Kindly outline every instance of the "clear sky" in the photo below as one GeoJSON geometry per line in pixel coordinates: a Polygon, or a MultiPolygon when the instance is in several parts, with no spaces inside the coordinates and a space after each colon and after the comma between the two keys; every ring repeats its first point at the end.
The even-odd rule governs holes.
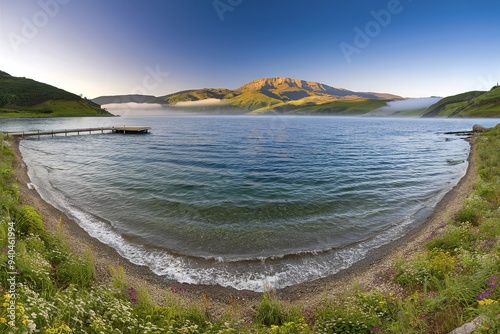
{"type": "Polygon", "coordinates": [[[488,90],[500,80],[500,1],[494,0],[282,0],[0,0],[0,69],[12,75],[32,78],[90,98],[105,95],[142,93],[159,96],[185,89],[211,87],[236,88],[256,78],[282,76],[320,82],[336,87],[359,91],[388,92],[408,97],[445,96],[476,89],[488,90]]]}

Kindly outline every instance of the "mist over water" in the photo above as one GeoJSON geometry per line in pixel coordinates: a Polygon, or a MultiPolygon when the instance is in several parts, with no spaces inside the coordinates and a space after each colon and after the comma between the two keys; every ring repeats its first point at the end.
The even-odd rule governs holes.
{"type": "MultiPolygon", "coordinates": [[[[134,263],[149,266],[156,274],[182,282],[230,286],[240,289],[262,290],[266,283],[278,288],[330,275],[348,267],[375,249],[403,235],[424,219],[443,195],[453,187],[466,172],[469,144],[463,139],[443,132],[470,129],[478,120],[437,120],[312,117],[148,117],[113,119],[81,119],[76,127],[116,125],[148,125],[154,127],[150,135],[93,135],[21,140],[21,150],[33,182],[43,198],[67,213],[93,236],[117,249],[120,254],[134,263]]],[[[59,121],[35,120],[24,127],[51,128],[70,128],[75,119],[59,121]]],[[[493,120],[481,120],[485,126],[496,124],[493,120]]],[[[12,129],[21,126],[13,121],[6,125],[12,129]]]]}

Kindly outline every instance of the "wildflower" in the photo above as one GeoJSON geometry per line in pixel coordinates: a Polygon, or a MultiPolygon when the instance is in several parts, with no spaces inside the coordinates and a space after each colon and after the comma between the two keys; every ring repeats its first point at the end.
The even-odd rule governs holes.
{"type": "Polygon", "coordinates": [[[491,299],[481,299],[483,300],[479,300],[478,303],[480,305],[484,305],[497,304],[498,302],[498,301],[491,299]]]}
{"type": "Polygon", "coordinates": [[[4,318],[0,318],[0,323],[5,323],[8,321],[4,318]]]}
{"type": "Polygon", "coordinates": [[[377,326],[375,327],[374,327],[369,331],[372,333],[379,332],[383,332],[383,329],[381,327],[377,326]]]}
{"type": "Polygon", "coordinates": [[[32,321],[30,321],[28,325],[29,326],[27,326],[30,331],[30,332],[34,332],[36,329],[36,324],[32,321]]]}
{"type": "Polygon", "coordinates": [[[133,288],[135,287],[130,287],[128,288],[127,289],[129,298],[132,303],[132,304],[136,304],[140,301],[137,300],[137,291],[133,288]]]}

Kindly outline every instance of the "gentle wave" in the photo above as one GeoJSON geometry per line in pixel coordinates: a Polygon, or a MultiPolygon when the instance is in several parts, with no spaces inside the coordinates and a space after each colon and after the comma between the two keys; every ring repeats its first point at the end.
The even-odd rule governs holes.
{"type": "MultiPolygon", "coordinates": [[[[65,197],[43,191],[41,187],[36,187],[45,200],[64,211],[93,237],[117,250],[120,255],[137,265],[147,266],[156,274],[167,279],[183,283],[196,284],[214,284],[244,290],[263,291],[267,287],[282,288],[335,274],[349,267],[366,257],[368,253],[395,240],[403,234],[416,227],[415,222],[423,220],[431,211],[431,207],[423,207],[411,217],[407,217],[401,222],[395,224],[378,235],[363,241],[359,241],[340,249],[326,249],[315,251],[299,252],[268,257],[224,259],[213,257],[202,258],[179,256],[167,253],[164,249],[149,248],[129,241],[101,218],[85,212],[75,207],[65,197]]],[[[446,191],[443,191],[434,201],[439,201],[446,191]]],[[[434,206],[434,202],[428,204],[434,206]]]]}

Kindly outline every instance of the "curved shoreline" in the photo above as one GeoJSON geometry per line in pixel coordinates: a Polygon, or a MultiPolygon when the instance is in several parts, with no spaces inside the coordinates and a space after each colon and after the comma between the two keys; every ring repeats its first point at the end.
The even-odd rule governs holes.
{"type": "MultiPolygon", "coordinates": [[[[369,256],[353,265],[349,268],[331,276],[281,289],[276,293],[284,300],[298,300],[306,306],[313,305],[323,299],[327,295],[341,293],[356,283],[369,289],[377,288],[379,290],[397,292],[398,287],[393,284],[386,276],[387,271],[391,268],[397,259],[408,258],[421,248],[429,238],[437,234],[451,218],[453,214],[461,208],[466,197],[470,194],[477,179],[477,175],[474,162],[475,156],[473,141],[469,155],[467,172],[455,187],[444,196],[434,209],[432,214],[421,224],[406,235],[371,252],[369,256]]],[[[91,247],[95,258],[98,280],[104,283],[109,277],[108,266],[122,266],[125,270],[127,279],[131,285],[147,287],[154,299],[160,301],[163,297],[163,291],[173,285],[182,287],[188,295],[197,298],[205,293],[213,302],[228,305],[233,298],[243,303],[250,303],[260,297],[261,293],[238,290],[221,286],[191,285],[168,281],[156,275],[147,267],[133,264],[119,255],[115,249],[93,238],[74,221],[68,218],[65,214],[42,199],[36,190],[30,189],[25,185],[31,182],[28,176],[28,171],[19,149],[19,138],[15,138],[13,149],[16,154],[14,165],[15,174],[20,186],[21,202],[36,207],[43,216],[46,229],[56,234],[59,226],[65,239],[75,253],[82,253],[91,247]]]]}

